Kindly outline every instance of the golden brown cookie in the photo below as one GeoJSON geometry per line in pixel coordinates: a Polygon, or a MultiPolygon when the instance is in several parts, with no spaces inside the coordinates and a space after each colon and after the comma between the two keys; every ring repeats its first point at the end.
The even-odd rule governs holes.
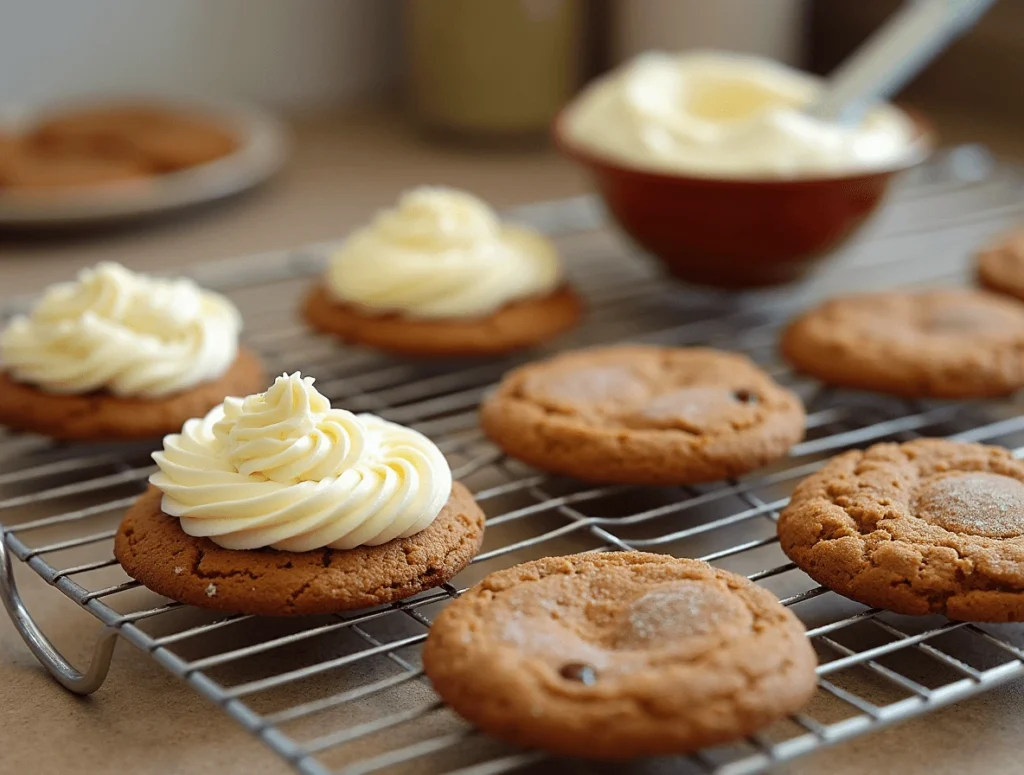
{"type": "Polygon", "coordinates": [[[699,561],[635,552],[611,552],[547,558],[493,573],[448,606],[432,625],[423,653],[423,665],[437,692],[458,713],[487,733],[514,743],[567,755],[604,759],[680,754],[741,738],[800,708],[816,690],[816,658],[800,622],[768,592],[742,577],[699,561]]]}
{"type": "Polygon", "coordinates": [[[794,367],[831,385],[875,391],[910,397],[965,398],[1004,396],[1024,387],[1024,305],[996,294],[973,290],[934,290],[857,295],[833,299],[810,311],[791,323],[782,337],[782,353],[794,367]]]}
{"type": "Polygon", "coordinates": [[[1024,228],[1018,228],[1012,232],[1002,236],[980,253],[977,260],[977,273],[980,284],[994,291],[1007,294],[1024,301],[1024,228]]]}
{"type": "Polygon", "coordinates": [[[395,353],[416,356],[433,357],[498,355],[540,344],[575,326],[582,315],[582,305],[575,292],[566,287],[544,297],[513,302],[487,317],[469,320],[436,320],[410,319],[397,314],[373,314],[334,300],[322,285],[316,285],[304,301],[303,313],[307,321],[318,330],[338,336],[345,341],[395,353]]]}
{"type": "Polygon", "coordinates": [[[0,162],[0,185],[13,189],[46,189],[77,188],[115,184],[120,185],[147,185],[149,173],[146,168],[128,159],[49,153],[23,149],[10,156],[6,162],[0,162]]]}
{"type": "Polygon", "coordinates": [[[37,124],[29,139],[35,146],[59,152],[86,153],[96,157],[127,160],[148,166],[153,172],[168,172],[198,165],[226,156],[238,149],[238,140],[233,134],[213,121],[170,108],[139,104],[124,104],[74,110],[53,115],[37,124]]]}
{"type": "Polygon", "coordinates": [[[186,419],[203,416],[227,396],[243,396],[262,391],[266,382],[262,364],[255,354],[243,348],[232,366],[217,380],[201,384],[183,392],[160,399],[124,398],[101,392],[79,395],[65,395],[46,392],[34,386],[16,381],[6,373],[0,372],[0,424],[18,431],[39,433],[63,441],[93,441],[155,438],[179,431],[186,419]]]}
{"type": "Polygon", "coordinates": [[[943,614],[952,619],[970,621],[1024,621],[1024,464],[1003,448],[925,438],[902,444],[878,444],[865,451],[852,451],[834,458],[821,470],[799,484],[777,524],[781,546],[788,556],[815,581],[859,602],[905,614],[943,614]]]}
{"type": "Polygon", "coordinates": [[[20,144],[18,140],[15,136],[0,132],[0,186],[4,186],[8,168],[11,163],[16,157],[20,149],[20,144]]]}
{"type": "Polygon", "coordinates": [[[237,551],[221,548],[207,538],[190,537],[181,529],[179,520],[164,513],[160,507],[161,492],[153,486],[128,511],[115,538],[114,554],[127,574],[151,590],[179,602],[200,607],[267,616],[285,616],[327,614],[393,602],[447,582],[473,559],[483,542],[484,515],[466,488],[455,482],[450,499],[437,518],[428,528],[408,538],[398,538],[384,544],[345,550],[326,549],[307,552],[287,552],[270,549],[237,551]]]}
{"type": "Polygon", "coordinates": [[[714,481],[747,473],[785,455],[790,447],[803,438],[805,417],[799,397],[780,386],[744,356],[712,350],[625,346],[573,352],[524,366],[508,374],[480,411],[483,431],[508,454],[546,471],[597,482],[666,485],[714,481]]]}

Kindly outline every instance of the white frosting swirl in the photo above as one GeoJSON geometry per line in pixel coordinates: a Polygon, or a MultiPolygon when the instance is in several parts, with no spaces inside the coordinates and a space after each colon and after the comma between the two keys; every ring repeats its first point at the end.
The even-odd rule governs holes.
{"type": "Polygon", "coordinates": [[[397,312],[412,318],[472,318],[489,315],[512,301],[551,293],[561,282],[561,265],[553,245],[538,233],[502,222],[485,202],[467,193],[449,189],[424,187],[403,194],[396,209],[384,211],[368,226],[354,233],[335,254],[327,274],[327,287],[338,300],[381,313],[397,312]]]}
{"type": "Polygon", "coordinates": [[[377,545],[421,532],[435,520],[450,496],[453,480],[445,457],[431,441],[418,432],[369,414],[357,414],[334,408],[313,386],[313,379],[296,374],[280,376],[268,391],[245,398],[228,398],[203,418],[187,420],[181,433],[164,437],[163,450],[152,455],[160,470],[149,480],[163,492],[162,511],[180,519],[183,530],[191,536],[208,537],[222,547],[241,550],[266,547],[299,552],[323,548],[348,549],[363,545],[377,545]]]}
{"type": "Polygon", "coordinates": [[[14,378],[56,394],[82,394],[102,389],[121,397],[160,398],[221,377],[236,360],[241,317],[236,307],[223,296],[204,290],[188,279],[159,279],[133,273],[118,264],[105,262],[79,273],[77,281],[51,286],[28,315],[15,317],[0,336],[0,357],[14,378]]]}

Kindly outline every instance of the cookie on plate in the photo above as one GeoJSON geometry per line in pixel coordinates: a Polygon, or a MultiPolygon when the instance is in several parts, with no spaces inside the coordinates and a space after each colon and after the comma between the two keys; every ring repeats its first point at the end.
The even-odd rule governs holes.
{"type": "Polygon", "coordinates": [[[0,424],[21,431],[40,433],[61,440],[101,440],[154,438],[179,429],[186,419],[202,415],[229,395],[251,393],[265,383],[260,359],[237,343],[242,322],[239,312],[226,297],[200,288],[188,279],[163,280],[133,273],[114,263],[103,263],[80,273],[76,281],[50,287],[27,315],[15,316],[0,333],[0,424]]]}
{"type": "Polygon", "coordinates": [[[188,420],[179,434],[170,434],[154,457],[160,470],[150,478],[151,488],[130,508],[115,538],[115,555],[127,573],[151,590],[183,603],[207,608],[269,616],[325,614],[391,602],[445,583],[470,562],[482,544],[485,517],[467,490],[452,478],[446,459],[433,443],[417,432],[367,414],[357,415],[333,407],[313,386],[313,379],[294,374],[279,377],[268,391],[243,398],[228,398],[203,418],[188,420]]]}
{"type": "Polygon", "coordinates": [[[62,153],[87,154],[94,157],[130,161],[156,173],[170,172],[213,161],[234,152],[238,147],[238,139],[228,130],[211,120],[169,107],[141,104],[113,104],[72,110],[50,115],[37,124],[28,139],[33,145],[51,152],[62,153]]]}
{"type": "Polygon", "coordinates": [[[624,759],[655,755],[682,754],[744,737],[800,708],[814,693],[816,658],[800,622],[767,591],[737,575],[698,561],[637,552],[610,552],[546,558],[493,573],[448,606],[433,623],[423,651],[424,669],[445,702],[481,730],[510,742],[567,755],[601,759],[624,759]]]}
{"type": "Polygon", "coordinates": [[[1002,293],[1024,300],[1024,227],[1020,227],[1015,230],[1000,237],[979,254],[977,260],[977,276],[981,285],[991,290],[1002,293]]]}
{"type": "Polygon", "coordinates": [[[125,184],[144,185],[149,176],[147,168],[129,159],[100,157],[70,154],[52,154],[22,148],[10,156],[6,162],[0,160],[0,187],[15,189],[53,189],[91,187],[118,184],[121,188],[125,184]]]}
{"type": "Polygon", "coordinates": [[[983,291],[961,289],[868,294],[834,298],[791,322],[782,338],[782,354],[796,368],[830,385],[882,392],[907,397],[964,398],[1006,396],[1024,386],[1024,305],[1005,297],[983,291]]]}
{"type": "Polygon", "coordinates": [[[744,356],[707,349],[620,346],[571,352],[513,370],[481,407],[481,423],[486,434],[506,453],[543,470],[595,482],[664,485],[714,481],[747,473],[785,455],[791,446],[803,438],[805,414],[798,396],[780,386],[744,356]]]}
{"type": "Polygon", "coordinates": [[[370,225],[352,234],[333,256],[326,277],[309,292],[302,310],[306,320],[316,329],[352,343],[412,356],[481,356],[501,354],[539,344],[575,326],[581,315],[581,301],[563,280],[559,257],[553,245],[537,232],[502,222],[487,204],[468,193],[442,188],[420,188],[404,194],[395,208],[380,213],[370,225]]]}
{"type": "Polygon", "coordinates": [[[13,135],[0,132],[0,187],[5,183],[7,171],[12,161],[16,158],[20,151],[20,143],[17,137],[13,135]]]}
{"type": "Polygon", "coordinates": [[[924,438],[902,444],[887,443],[839,455],[797,486],[777,525],[781,546],[793,562],[816,581],[842,595],[868,605],[912,615],[941,614],[959,621],[1024,622],[1024,463],[1000,447],[924,438]]]}

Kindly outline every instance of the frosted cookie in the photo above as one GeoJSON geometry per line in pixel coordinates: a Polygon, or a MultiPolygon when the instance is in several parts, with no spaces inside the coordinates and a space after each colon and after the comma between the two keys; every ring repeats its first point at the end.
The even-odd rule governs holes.
{"type": "Polygon", "coordinates": [[[1024,305],[996,294],[973,290],[934,290],[856,295],[832,299],[806,313],[789,325],[782,338],[781,352],[794,367],[830,385],[876,391],[909,397],[963,398],[1004,396],[1024,387],[1024,305]]]}
{"type": "Polygon", "coordinates": [[[420,188],[404,194],[396,208],[381,212],[370,225],[354,233],[334,255],[325,278],[308,295],[302,312],[313,327],[349,342],[403,354],[429,356],[479,356],[500,354],[538,344],[575,326],[581,315],[581,301],[564,283],[559,258],[553,245],[538,233],[522,227],[502,223],[488,205],[470,194],[442,188],[420,188]]]}
{"type": "Polygon", "coordinates": [[[803,438],[805,417],[799,397],[780,386],[744,356],[707,349],[624,346],[576,351],[524,366],[509,373],[481,408],[481,424],[486,434],[508,454],[544,470],[596,482],[665,485],[714,481],[747,473],[785,455],[791,446],[803,438]]]}
{"type": "Polygon", "coordinates": [[[1024,622],[1024,464],[1003,448],[926,438],[902,444],[878,444],[865,451],[852,451],[834,458],[818,472],[799,484],[777,524],[782,548],[793,562],[819,583],[864,604],[912,615],[939,614],[962,621],[1024,622]]]}
{"type": "Polygon", "coordinates": [[[17,430],[41,433],[60,440],[89,440],[151,438],[178,430],[187,418],[201,416],[230,394],[247,394],[264,385],[263,370],[257,357],[237,344],[242,323],[240,313],[226,297],[200,288],[188,279],[159,279],[136,274],[110,262],[81,272],[76,281],[50,287],[27,315],[14,317],[0,334],[0,424],[17,430]]]}
{"type": "Polygon", "coordinates": [[[635,552],[613,552],[546,558],[493,573],[448,606],[432,625],[423,652],[423,665],[437,692],[455,711],[487,733],[516,744],[579,757],[620,760],[644,756],[683,754],[743,737],[800,708],[814,693],[816,659],[801,623],[768,592],[744,578],[699,561],[635,552]]]}
{"type": "Polygon", "coordinates": [[[1013,231],[1000,237],[979,254],[977,260],[977,273],[980,284],[991,290],[1002,293],[1024,300],[1024,227],[1019,227],[1013,231]]]}
{"type": "Polygon", "coordinates": [[[485,517],[467,490],[453,479],[445,457],[431,441],[415,431],[367,414],[356,415],[334,407],[314,388],[312,379],[295,374],[279,377],[267,392],[223,401],[204,418],[187,421],[181,432],[164,438],[163,450],[153,455],[160,470],[150,478],[151,488],[128,512],[115,538],[115,555],[128,574],[159,594],[195,606],[270,616],[329,613],[391,602],[444,583],[469,563],[482,544],[485,517]]]}

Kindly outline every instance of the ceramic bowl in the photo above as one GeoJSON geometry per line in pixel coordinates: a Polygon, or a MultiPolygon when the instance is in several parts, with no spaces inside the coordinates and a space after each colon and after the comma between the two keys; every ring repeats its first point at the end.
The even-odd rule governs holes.
{"type": "Polygon", "coordinates": [[[611,216],[641,247],[658,258],[673,276],[694,283],[727,288],[759,287],[787,283],[801,278],[817,263],[845,243],[880,205],[896,175],[925,160],[934,146],[934,133],[924,120],[912,115],[919,134],[910,153],[898,164],[882,170],[832,177],[788,179],[718,179],[642,170],[580,148],[567,137],[563,112],[553,124],[554,142],[563,153],[587,169],[611,216]]]}

